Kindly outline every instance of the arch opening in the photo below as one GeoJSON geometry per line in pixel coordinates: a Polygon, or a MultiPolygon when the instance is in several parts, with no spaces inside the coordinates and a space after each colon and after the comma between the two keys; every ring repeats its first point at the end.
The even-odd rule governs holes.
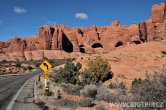
{"type": "Polygon", "coordinates": [[[85,53],[85,46],[83,45],[81,45],[79,46],[80,50],[81,53],[85,53]]]}
{"type": "Polygon", "coordinates": [[[71,52],[73,52],[73,44],[71,42],[63,32],[62,37],[62,46],[63,50],[70,53],[71,52]]]}
{"type": "Polygon", "coordinates": [[[92,48],[103,48],[102,44],[98,43],[96,43],[92,45],[92,48]]]}
{"type": "Polygon", "coordinates": [[[124,42],[118,41],[115,46],[116,47],[122,46],[124,44],[122,43],[124,42]]]}
{"type": "Polygon", "coordinates": [[[138,44],[142,43],[139,41],[133,41],[133,43],[138,44]]]}

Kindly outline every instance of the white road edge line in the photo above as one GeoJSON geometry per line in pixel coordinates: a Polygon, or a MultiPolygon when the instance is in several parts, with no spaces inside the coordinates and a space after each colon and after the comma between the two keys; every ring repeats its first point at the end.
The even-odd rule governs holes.
{"type": "Polygon", "coordinates": [[[11,110],[13,105],[14,105],[15,102],[18,96],[24,87],[28,82],[29,80],[33,78],[34,77],[31,78],[24,83],[24,84],[13,98],[7,107],[6,110],[11,110]]]}
{"type": "MultiPolygon", "coordinates": [[[[37,78],[35,78],[34,87],[34,99],[36,102],[37,98],[37,91],[36,93],[37,89],[36,86],[37,82],[37,78]]],[[[38,78],[38,75],[37,76],[38,78]]]]}

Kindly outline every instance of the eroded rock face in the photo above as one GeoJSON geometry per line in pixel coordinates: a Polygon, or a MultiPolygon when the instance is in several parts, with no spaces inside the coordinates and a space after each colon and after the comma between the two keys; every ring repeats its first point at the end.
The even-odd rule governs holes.
{"type": "Polygon", "coordinates": [[[70,52],[93,53],[102,53],[109,50],[122,46],[133,44],[140,44],[140,43],[152,41],[166,39],[166,4],[163,3],[152,5],[151,16],[149,19],[142,22],[138,25],[133,23],[129,26],[122,26],[120,25],[120,21],[112,21],[111,25],[109,26],[94,26],[86,28],[71,28],[67,26],[60,25],[56,25],[53,27],[51,27],[47,25],[42,26],[39,28],[39,32],[37,35],[29,37],[30,38],[18,38],[16,37],[12,39],[5,42],[0,42],[0,59],[5,59],[3,58],[10,57],[10,60],[11,59],[10,55],[5,56],[7,52],[8,53],[19,52],[24,53],[19,56],[18,54],[18,58],[22,60],[29,60],[34,59],[39,60],[45,58],[56,58],[54,52],[58,52],[56,50],[64,51],[70,53],[70,52]],[[46,51],[44,52],[39,50],[49,50],[51,51],[46,51]]]}
{"type": "Polygon", "coordinates": [[[150,19],[146,20],[147,21],[142,22],[139,24],[140,32],[140,33],[142,37],[141,39],[143,39],[143,38],[147,41],[161,40],[166,39],[166,21],[165,23],[166,19],[166,4],[164,3],[159,3],[161,4],[156,4],[152,6],[151,15],[150,19]]]}
{"type": "Polygon", "coordinates": [[[165,18],[166,20],[166,4],[164,3],[158,3],[160,4],[156,4],[152,6],[151,14],[152,22],[154,23],[159,22],[163,22],[164,20],[165,18]]]}

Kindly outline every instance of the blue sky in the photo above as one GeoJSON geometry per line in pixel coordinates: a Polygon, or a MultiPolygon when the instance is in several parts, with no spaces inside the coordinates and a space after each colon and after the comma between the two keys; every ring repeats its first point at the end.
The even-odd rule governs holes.
{"type": "Polygon", "coordinates": [[[24,37],[34,35],[38,33],[38,27],[42,25],[48,24],[49,25],[59,24],[66,25],[72,27],[88,27],[94,25],[108,25],[114,20],[119,20],[121,23],[121,25],[129,25],[132,23],[137,23],[137,24],[141,21],[146,20],[150,15],[151,6],[156,3],[165,2],[165,0],[0,0],[0,41],[4,41],[9,39],[15,36],[21,37],[24,36],[24,37]]]}

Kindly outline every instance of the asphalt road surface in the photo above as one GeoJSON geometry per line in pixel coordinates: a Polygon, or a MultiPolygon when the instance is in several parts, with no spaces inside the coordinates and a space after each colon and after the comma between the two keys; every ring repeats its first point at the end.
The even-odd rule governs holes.
{"type": "Polygon", "coordinates": [[[24,74],[15,76],[0,76],[0,110],[6,110],[7,107],[13,98],[24,84],[25,82],[33,77],[38,74],[39,74],[40,70],[36,70],[36,71],[29,73],[24,74]]]}

